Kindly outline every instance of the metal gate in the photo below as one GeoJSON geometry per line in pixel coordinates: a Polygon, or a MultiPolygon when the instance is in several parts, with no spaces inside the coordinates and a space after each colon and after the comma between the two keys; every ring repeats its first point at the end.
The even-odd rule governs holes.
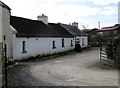
{"type": "Polygon", "coordinates": [[[107,56],[106,52],[105,47],[104,48],[101,44],[100,49],[100,61],[104,61],[107,60],[107,56]]]}
{"type": "Polygon", "coordinates": [[[100,62],[105,63],[108,67],[108,68],[112,66],[112,67],[116,67],[117,66],[117,62],[118,62],[116,58],[116,54],[113,54],[113,59],[111,59],[107,56],[107,52],[105,46],[106,45],[101,45],[100,48],[100,62]]]}

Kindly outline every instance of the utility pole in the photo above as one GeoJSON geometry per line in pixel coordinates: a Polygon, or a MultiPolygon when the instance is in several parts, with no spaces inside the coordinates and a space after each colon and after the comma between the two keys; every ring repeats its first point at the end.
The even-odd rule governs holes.
{"type": "MultiPolygon", "coordinates": [[[[101,48],[101,37],[100,32],[98,33],[99,37],[100,40],[98,42],[101,48]]],[[[100,21],[98,21],[98,28],[100,31],[100,21]]]]}
{"type": "Polygon", "coordinates": [[[100,29],[100,21],[98,21],[98,29],[100,29]]]}

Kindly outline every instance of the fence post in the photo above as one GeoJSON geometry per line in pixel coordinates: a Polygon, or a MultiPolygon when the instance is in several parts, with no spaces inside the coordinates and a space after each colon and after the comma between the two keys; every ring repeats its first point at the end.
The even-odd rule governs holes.
{"type": "Polygon", "coordinates": [[[6,88],[7,88],[8,84],[7,86],[7,44],[4,44],[4,57],[5,63],[4,61],[5,71],[5,84],[6,88]]]}
{"type": "Polygon", "coordinates": [[[100,63],[101,61],[101,56],[102,46],[100,44],[100,63]]]}

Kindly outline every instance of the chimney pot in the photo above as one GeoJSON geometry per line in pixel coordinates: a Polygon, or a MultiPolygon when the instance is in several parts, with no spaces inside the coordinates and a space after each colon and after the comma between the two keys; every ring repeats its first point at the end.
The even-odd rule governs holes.
{"type": "Polygon", "coordinates": [[[38,16],[37,17],[38,20],[44,22],[42,23],[48,24],[48,17],[43,14],[38,16]]]}
{"type": "Polygon", "coordinates": [[[71,24],[73,25],[71,26],[74,26],[78,28],[78,24],[79,23],[75,22],[71,24]]]}

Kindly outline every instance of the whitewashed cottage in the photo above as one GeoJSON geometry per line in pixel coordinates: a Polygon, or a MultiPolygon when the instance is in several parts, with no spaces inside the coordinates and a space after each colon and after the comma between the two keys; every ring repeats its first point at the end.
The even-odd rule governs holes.
{"type": "Polygon", "coordinates": [[[84,48],[88,46],[88,38],[87,34],[83,34],[78,27],[78,23],[77,22],[73,22],[75,23],[72,23],[72,25],[69,25],[60,23],[61,25],[62,26],[71,34],[74,36],[74,42],[76,42],[80,44],[82,48],[84,48]]]}
{"type": "Polygon", "coordinates": [[[75,41],[77,41],[79,40],[82,47],[87,47],[87,36],[85,35],[86,36],[81,35],[81,31],[78,28],[74,22],[73,25],[69,25],[57,23],[48,23],[48,17],[43,14],[42,15],[37,17],[39,19],[37,20],[33,20],[19,17],[13,16],[11,16],[10,21],[11,26],[17,31],[16,34],[14,32],[13,39],[13,59],[16,60],[20,60],[25,59],[32,56],[40,55],[44,55],[56,53],[63,52],[67,51],[72,50],[75,48],[75,41]]]}
{"type": "MultiPolygon", "coordinates": [[[[13,59],[17,60],[21,60],[31,56],[41,55],[45,54],[49,54],[61,52],[72,50],[74,49],[74,47],[71,42],[72,39],[73,41],[74,36],[72,35],[59,24],[49,23],[48,25],[48,22],[44,22],[37,20],[32,20],[24,18],[19,17],[11,16],[11,21],[10,23],[12,26],[17,32],[17,33],[18,34],[14,35],[13,42],[13,59]]],[[[43,16],[45,17],[47,16],[43,16]]],[[[44,18],[46,19],[48,18],[44,18]]]]}

